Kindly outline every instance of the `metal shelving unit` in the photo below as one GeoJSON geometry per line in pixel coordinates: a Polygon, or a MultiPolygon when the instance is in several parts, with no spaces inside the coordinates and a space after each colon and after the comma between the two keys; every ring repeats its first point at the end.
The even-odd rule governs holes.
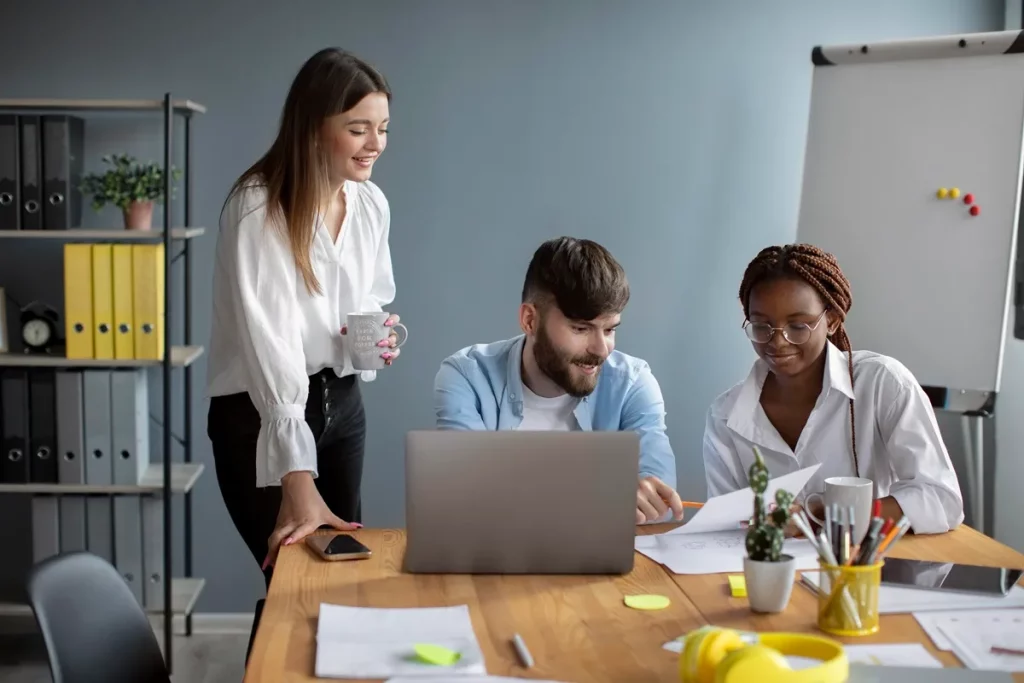
{"type": "MultiPolygon", "coordinates": [[[[184,616],[186,636],[192,633],[191,613],[205,584],[205,580],[193,577],[192,530],[192,490],[205,467],[192,462],[192,365],[204,352],[203,346],[193,345],[191,328],[192,310],[190,242],[205,233],[203,228],[192,227],[191,121],[194,115],[207,112],[204,106],[189,100],[174,99],[169,92],[161,99],[148,100],[40,99],[0,99],[0,113],[81,112],[155,112],[163,115],[165,185],[163,230],[141,231],[90,229],[0,231],[0,240],[19,240],[32,239],[74,241],[162,242],[164,247],[164,357],[161,361],[138,360],[85,360],[29,354],[0,353],[0,367],[124,368],[161,366],[163,395],[162,425],[163,463],[151,465],[137,485],[37,484],[0,484],[0,494],[86,495],[90,494],[163,495],[163,566],[164,586],[163,609],[155,612],[163,615],[164,654],[168,669],[172,670],[173,640],[173,617],[177,614],[184,616]],[[184,118],[184,227],[172,227],[172,165],[176,116],[184,118]],[[183,463],[172,463],[172,430],[171,372],[176,369],[184,371],[184,392],[183,463]],[[184,345],[172,345],[172,264],[180,258],[183,263],[184,297],[184,345]],[[173,578],[172,493],[184,496],[184,578],[173,578]],[[182,249],[172,257],[171,243],[180,243],[182,249]]],[[[27,605],[0,605],[0,614],[27,614],[27,605]]]]}

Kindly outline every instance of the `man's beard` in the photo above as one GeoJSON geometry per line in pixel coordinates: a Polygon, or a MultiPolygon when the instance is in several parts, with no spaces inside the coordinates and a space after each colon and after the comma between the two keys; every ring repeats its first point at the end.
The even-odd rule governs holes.
{"type": "Polygon", "coordinates": [[[538,328],[534,345],[534,356],[541,371],[570,395],[579,398],[587,396],[595,390],[600,373],[600,367],[603,362],[602,358],[589,354],[572,357],[556,349],[547,335],[543,322],[538,328]],[[595,366],[598,370],[592,375],[573,375],[572,368],[573,364],[595,366]]]}

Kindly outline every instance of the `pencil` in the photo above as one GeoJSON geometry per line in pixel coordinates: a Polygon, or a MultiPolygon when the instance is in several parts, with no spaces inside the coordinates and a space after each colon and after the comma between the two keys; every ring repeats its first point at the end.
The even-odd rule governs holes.
{"type": "Polygon", "coordinates": [[[686,501],[682,501],[681,505],[684,508],[688,508],[699,509],[703,507],[705,503],[698,502],[686,501]]]}
{"type": "Polygon", "coordinates": [[[991,646],[990,652],[993,654],[1020,655],[1024,655],[1024,650],[1017,649],[1013,648],[1006,648],[998,646],[991,646]]]}

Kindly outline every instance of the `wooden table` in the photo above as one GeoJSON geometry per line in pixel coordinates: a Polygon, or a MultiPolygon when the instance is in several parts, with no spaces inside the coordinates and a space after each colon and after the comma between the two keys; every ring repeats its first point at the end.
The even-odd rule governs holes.
{"type": "MultiPolygon", "coordinates": [[[[489,674],[560,680],[573,683],[627,681],[632,683],[677,681],[677,656],[661,648],[664,643],[706,623],[752,630],[783,630],[815,632],[816,601],[809,591],[796,585],[789,608],[780,615],[754,615],[744,599],[731,598],[725,575],[680,576],[670,574],[659,565],[637,553],[634,571],[625,577],[565,576],[410,575],[400,572],[404,546],[404,532],[396,530],[362,530],[353,534],[374,552],[372,559],[350,562],[325,563],[303,544],[282,549],[251,654],[245,682],[287,683],[321,680],[313,677],[317,618],[320,602],[367,607],[420,607],[468,604],[489,674]],[[634,611],[623,605],[625,594],[652,593],[669,596],[673,604],[666,610],[651,612],[634,611]],[[537,664],[527,671],[520,666],[509,641],[514,633],[521,633],[537,664]]],[[[1024,556],[971,529],[964,527],[942,536],[904,537],[891,556],[1024,568],[1024,556]]],[[[921,642],[948,666],[960,666],[952,653],[938,652],[910,614],[883,615],[880,633],[848,642],[921,642]]],[[[642,534],[666,531],[671,525],[644,528],[642,534]]],[[[1014,678],[1024,683],[1024,673],[1014,678]]]]}

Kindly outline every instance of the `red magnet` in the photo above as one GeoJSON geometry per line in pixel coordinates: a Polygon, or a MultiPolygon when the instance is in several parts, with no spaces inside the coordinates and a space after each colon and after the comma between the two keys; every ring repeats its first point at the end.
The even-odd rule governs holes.
{"type": "Polygon", "coordinates": [[[970,213],[973,216],[978,216],[980,213],[980,207],[977,205],[971,206],[970,213]]]}
{"type": "Polygon", "coordinates": [[[969,193],[963,197],[963,200],[964,204],[969,205],[973,204],[974,200],[974,198],[973,194],[969,193]]]}

